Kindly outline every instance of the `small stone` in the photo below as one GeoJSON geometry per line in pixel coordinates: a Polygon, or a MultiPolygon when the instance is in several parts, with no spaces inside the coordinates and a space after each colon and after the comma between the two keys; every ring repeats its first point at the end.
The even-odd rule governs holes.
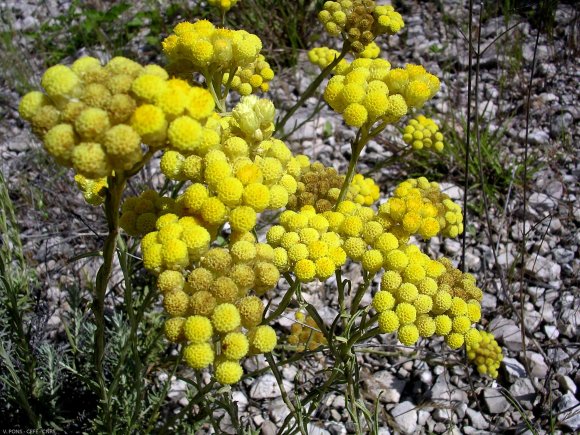
{"type": "Polygon", "coordinates": [[[446,238],[444,242],[444,246],[447,253],[451,255],[455,255],[459,253],[461,250],[461,244],[458,242],[454,240],[447,238],[446,238]]]}
{"type": "Polygon", "coordinates": [[[508,349],[515,351],[519,351],[523,350],[522,337],[521,330],[512,320],[504,318],[500,316],[495,318],[490,322],[489,331],[495,336],[496,340],[503,342],[508,349]]]}
{"type": "Polygon", "coordinates": [[[432,385],[433,381],[433,376],[431,372],[432,371],[427,370],[420,372],[419,378],[423,383],[428,385],[432,385]]]}
{"type": "Polygon", "coordinates": [[[344,409],[345,407],[345,397],[342,395],[338,395],[340,396],[336,396],[332,403],[332,406],[337,409],[344,409]]]}
{"type": "Polygon", "coordinates": [[[466,413],[468,417],[471,422],[471,424],[475,429],[479,429],[484,430],[488,428],[489,424],[487,420],[485,419],[481,413],[477,411],[470,408],[466,408],[466,413]]]}
{"type": "Polygon", "coordinates": [[[434,411],[432,415],[434,420],[436,421],[443,422],[452,421],[454,416],[453,410],[448,408],[439,408],[434,411]]]}
{"type": "MultiPolygon", "coordinates": [[[[281,393],[275,377],[271,374],[266,374],[254,380],[251,387],[250,394],[251,399],[261,399],[276,398],[281,396],[281,393]]],[[[293,385],[289,382],[283,379],[284,388],[288,391],[292,391],[293,385]]]]}
{"type": "Polygon", "coordinates": [[[532,208],[538,211],[543,212],[551,212],[557,205],[555,200],[549,196],[543,193],[534,192],[529,196],[528,201],[528,205],[532,208]]]}
{"type": "Polygon", "coordinates": [[[552,253],[555,261],[560,264],[569,264],[574,258],[575,254],[573,251],[563,248],[557,248],[552,251],[552,253]]]}
{"type": "Polygon", "coordinates": [[[560,423],[562,425],[570,429],[575,432],[580,429],[580,413],[578,413],[578,405],[580,403],[572,393],[568,392],[559,399],[555,404],[556,411],[558,412],[557,419],[560,423]]]}
{"type": "Polygon", "coordinates": [[[347,431],[344,425],[340,423],[339,423],[334,422],[327,425],[327,428],[331,435],[346,435],[347,431]]]}
{"type": "Polygon", "coordinates": [[[542,317],[540,313],[536,311],[528,311],[524,312],[524,323],[528,331],[535,332],[541,323],[542,319],[542,317]]]}
{"type": "MultiPolygon", "coordinates": [[[[544,131],[539,129],[535,129],[528,132],[528,143],[531,145],[543,145],[549,143],[550,137],[548,133],[544,131]]],[[[518,137],[522,142],[525,141],[526,135],[526,131],[522,130],[518,135],[518,137]]]]}
{"type": "Polygon", "coordinates": [[[536,392],[532,383],[529,378],[518,378],[515,382],[510,388],[510,392],[520,405],[526,409],[531,410],[533,409],[533,404],[536,397],[536,392]]]}
{"type": "Polygon", "coordinates": [[[264,421],[260,428],[261,432],[262,435],[276,435],[278,432],[277,426],[272,422],[270,421],[264,421]]]}
{"type": "Polygon", "coordinates": [[[511,406],[507,400],[498,389],[492,388],[486,388],[483,392],[483,398],[484,402],[489,410],[490,414],[501,414],[507,412],[511,406]]]}
{"type": "Polygon", "coordinates": [[[269,406],[269,413],[271,417],[274,422],[279,423],[283,421],[290,413],[290,411],[282,399],[275,399],[269,406]]]}
{"type": "Polygon", "coordinates": [[[556,378],[558,381],[561,389],[566,392],[570,392],[574,395],[575,395],[577,390],[577,386],[574,382],[569,376],[563,375],[557,375],[556,378]]]}
{"type": "Polygon", "coordinates": [[[548,372],[548,367],[545,362],[543,356],[540,354],[535,352],[527,351],[525,357],[528,361],[529,366],[531,371],[530,376],[537,377],[543,379],[545,378],[548,372]]]}
{"type": "Polygon", "coordinates": [[[331,418],[335,421],[341,421],[341,415],[337,410],[333,409],[330,410],[331,418]]]}
{"type": "Polygon", "coordinates": [[[418,416],[417,412],[416,407],[413,403],[408,401],[404,401],[393,408],[390,412],[395,422],[397,428],[404,434],[412,434],[416,433],[418,416]]]}
{"type": "Polygon", "coordinates": [[[374,397],[380,396],[379,400],[384,403],[398,403],[406,384],[406,381],[399,379],[394,375],[387,371],[380,371],[375,373],[372,377],[365,380],[364,382],[369,393],[374,397]]]}
{"type": "Polygon", "coordinates": [[[240,411],[244,411],[249,403],[248,399],[245,394],[240,391],[233,391],[232,394],[232,401],[236,403],[240,411]]]}
{"type": "Polygon", "coordinates": [[[545,257],[538,255],[528,257],[525,263],[525,271],[534,276],[541,281],[546,282],[556,281],[560,280],[561,266],[545,257]]]}
{"type": "Polygon", "coordinates": [[[298,370],[295,366],[289,365],[291,366],[287,366],[282,369],[282,374],[284,378],[285,379],[289,381],[294,381],[295,378],[298,372],[298,370]]]}
{"type": "Polygon", "coordinates": [[[329,432],[325,429],[318,426],[310,422],[307,426],[307,431],[309,435],[330,435],[330,432],[329,432]]]}
{"type": "Polygon", "coordinates": [[[554,340],[558,338],[560,334],[558,329],[556,326],[552,325],[544,325],[543,330],[544,328],[544,332],[549,340],[554,340]]]}
{"type": "Polygon", "coordinates": [[[569,112],[564,112],[551,118],[550,131],[550,136],[554,139],[560,139],[567,136],[569,133],[569,127],[573,122],[573,115],[569,112]]]}

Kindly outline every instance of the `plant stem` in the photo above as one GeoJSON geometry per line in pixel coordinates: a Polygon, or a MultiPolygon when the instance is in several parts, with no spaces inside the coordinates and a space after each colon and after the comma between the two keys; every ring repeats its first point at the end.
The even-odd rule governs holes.
{"type": "Polygon", "coordinates": [[[292,116],[304,103],[307,99],[311,97],[318,88],[322,82],[332,71],[346,55],[349,51],[351,46],[349,42],[345,40],[341,53],[325,68],[321,72],[316,78],[308,87],[296,103],[284,116],[281,120],[277,122],[275,132],[283,131],[286,124],[292,116]]]}
{"type": "Polygon", "coordinates": [[[103,263],[99,269],[96,279],[95,297],[93,302],[92,310],[95,317],[96,328],[94,340],[94,361],[97,379],[99,386],[101,399],[105,405],[107,410],[107,415],[106,420],[110,422],[108,416],[108,392],[104,372],[103,365],[105,350],[105,321],[104,317],[105,301],[106,292],[112,270],[112,265],[116,247],[117,238],[119,230],[119,211],[122,193],[126,184],[126,180],[123,175],[108,176],[108,186],[104,206],[108,229],[108,235],[105,241],[103,249],[103,263]]]}
{"type": "Polygon", "coordinates": [[[369,133],[368,126],[363,126],[358,131],[354,141],[351,145],[351,157],[346,176],[341,189],[339,196],[335,205],[335,210],[339,203],[343,201],[354,176],[358,159],[363,148],[367,144],[371,137],[369,133]]]}

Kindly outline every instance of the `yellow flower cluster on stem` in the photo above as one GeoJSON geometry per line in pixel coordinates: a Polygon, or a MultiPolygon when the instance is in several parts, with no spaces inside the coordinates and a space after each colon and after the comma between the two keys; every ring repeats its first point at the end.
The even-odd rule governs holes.
{"type": "Polygon", "coordinates": [[[273,249],[267,244],[257,243],[249,233],[244,239],[232,243],[226,248],[211,248],[204,253],[190,270],[176,270],[166,269],[159,274],[157,284],[163,296],[163,306],[170,317],[165,323],[165,333],[168,340],[184,344],[183,355],[185,361],[192,369],[201,370],[213,364],[215,377],[221,384],[232,384],[239,381],[243,373],[240,361],[245,356],[271,352],[277,344],[276,332],[269,326],[261,325],[264,308],[262,301],[255,295],[250,294],[252,290],[258,295],[262,295],[277,284],[281,274],[273,263],[274,257],[273,249]]]}
{"type": "Polygon", "coordinates": [[[372,0],[342,0],[338,1],[326,1],[323,9],[317,16],[324,26],[326,31],[332,36],[342,35],[344,40],[351,42],[354,53],[359,53],[379,35],[397,33],[405,26],[400,14],[396,12],[392,6],[379,6],[372,0]]]}
{"type": "Polygon", "coordinates": [[[423,115],[418,115],[418,116],[410,120],[403,130],[403,138],[404,142],[412,146],[414,150],[419,150],[425,148],[434,150],[438,152],[442,151],[444,147],[443,136],[434,120],[423,115]]]}
{"type": "Polygon", "coordinates": [[[257,60],[262,47],[262,42],[257,36],[242,30],[234,30],[223,28],[217,28],[210,22],[206,20],[200,20],[194,23],[184,21],[175,26],[173,33],[162,42],[163,50],[169,61],[168,69],[177,73],[186,74],[197,72],[203,74],[209,91],[212,95],[216,105],[220,112],[225,112],[225,99],[237,72],[239,68],[244,69],[257,60]],[[229,74],[225,84],[225,90],[221,90],[225,74],[229,74]]]}

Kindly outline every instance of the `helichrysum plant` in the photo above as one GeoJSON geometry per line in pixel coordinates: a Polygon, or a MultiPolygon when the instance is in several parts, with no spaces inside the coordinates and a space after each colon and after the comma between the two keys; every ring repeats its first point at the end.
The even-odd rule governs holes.
{"type": "MultiPolygon", "coordinates": [[[[389,198],[382,198],[380,188],[373,180],[356,173],[357,160],[364,146],[392,123],[401,127],[404,141],[415,149],[442,150],[444,141],[436,123],[419,112],[440,89],[439,79],[419,64],[394,65],[382,57],[375,39],[397,33],[405,26],[402,17],[390,6],[380,6],[369,0],[327,1],[318,16],[327,32],[343,41],[341,51],[321,46],[310,51],[308,59],[322,71],[297,105],[322,85],[324,99],[356,133],[346,175],[295,153],[277,136],[295,107],[281,120],[271,100],[258,94],[268,91],[274,72],[263,55],[261,38],[246,31],[217,27],[207,20],[179,23],[162,43],[168,66],[143,65],[119,56],[104,64],[89,56],[78,59],[71,66],[55,65],[42,75],[42,90],[25,94],[18,108],[58,164],[74,169],[80,190],[90,205],[104,205],[110,233],[103,251],[104,262],[97,278],[94,311],[97,321],[95,367],[103,401],[107,399],[108,381],[102,367],[104,344],[103,307],[119,227],[129,237],[138,239],[144,268],[155,276],[166,317],[163,328],[167,340],[180,346],[182,361],[197,372],[208,370],[219,384],[235,384],[245,375],[241,363],[247,356],[265,354],[275,375],[277,368],[271,354],[278,347],[279,333],[270,326],[294,302],[299,305],[290,334],[282,340],[295,352],[329,350],[337,363],[331,379],[350,385],[346,392],[358,428],[362,430],[351,380],[356,345],[377,334],[395,334],[402,345],[411,346],[420,340],[440,336],[451,349],[464,348],[480,373],[495,377],[503,354],[491,335],[480,330],[482,292],[473,276],[457,269],[449,259],[428,257],[415,242],[439,236],[455,238],[464,231],[462,210],[434,182],[422,177],[401,181],[389,198]],[[171,197],[152,189],[121,199],[126,181],[143,167],[154,153],[161,155],[159,170],[180,189],[171,197]],[[327,282],[335,277],[339,314],[331,330],[301,295],[310,281],[327,282]],[[344,266],[359,263],[362,282],[357,289],[341,277],[344,266]],[[369,307],[360,305],[375,275],[381,281],[369,307]],[[288,289],[277,307],[268,304],[282,279],[288,289]],[[277,217],[257,234],[258,223],[265,212],[275,212],[277,217]],[[235,105],[227,96],[234,91],[241,97],[235,105]]],[[[292,405],[297,428],[305,434],[304,417],[292,405]]],[[[236,1],[211,1],[225,13],[236,1]]]]}

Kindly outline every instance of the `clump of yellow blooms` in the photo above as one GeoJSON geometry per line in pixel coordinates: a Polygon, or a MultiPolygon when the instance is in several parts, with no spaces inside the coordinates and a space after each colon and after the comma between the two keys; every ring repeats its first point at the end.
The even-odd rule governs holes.
{"type": "Polygon", "coordinates": [[[378,58],[380,54],[380,47],[373,41],[365,47],[363,51],[355,54],[355,57],[359,58],[363,58],[374,59],[378,58]]]}
{"type": "Polygon", "coordinates": [[[420,108],[425,102],[433,97],[441,86],[437,77],[427,72],[422,66],[409,64],[403,69],[399,68],[391,69],[391,65],[387,60],[359,58],[355,60],[340,74],[334,75],[329,81],[324,93],[325,101],[337,112],[342,114],[347,124],[354,127],[361,127],[365,125],[372,125],[378,121],[385,123],[394,123],[409,112],[410,108],[420,108]]]}
{"type": "Polygon", "coordinates": [[[121,208],[121,214],[119,223],[121,228],[128,234],[132,236],[143,236],[150,232],[155,231],[157,219],[162,215],[167,213],[171,213],[175,215],[182,215],[182,206],[172,198],[160,196],[156,190],[146,190],[136,197],[128,197],[123,204],[121,208]]]}
{"type": "Polygon", "coordinates": [[[271,226],[267,234],[267,242],[277,250],[285,261],[278,265],[281,271],[291,270],[300,282],[309,282],[317,279],[324,281],[334,274],[335,270],[341,267],[346,261],[346,255],[342,247],[342,240],[336,232],[329,230],[330,224],[327,218],[322,214],[317,213],[312,206],[304,206],[299,213],[289,210],[284,211],[280,216],[280,225],[271,226]]]}
{"type": "Polygon", "coordinates": [[[384,265],[385,271],[381,279],[381,288],[374,296],[372,305],[379,314],[378,323],[381,332],[390,333],[398,331],[399,340],[406,345],[412,345],[421,337],[442,336],[452,349],[457,349],[470,340],[476,330],[471,325],[480,321],[482,292],[476,285],[474,277],[456,269],[448,259],[432,260],[415,245],[397,246],[393,239],[390,244],[391,250],[387,253],[384,265]]]}
{"type": "Polygon", "coordinates": [[[168,145],[186,154],[205,140],[207,130],[219,128],[219,123],[209,126],[208,118],[213,115],[214,102],[208,90],[191,86],[181,79],[170,79],[164,68],[154,65],[142,66],[126,58],[116,57],[103,67],[96,58],[84,57],[74,62],[72,66],[57,65],[48,69],[43,76],[41,83],[47,94],[32,92],[24,96],[20,104],[20,115],[32,124],[34,130],[43,140],[45,148],[59,164],[74,168],[76,172],[88,179],[98,179],[112,174],[113,170],[117,172],[128,171],[143,159],[142,143],[154,149],[168,145]]]}
{"type": "Polygon", "coordinates": [[[169,36],[162,42],[163,50],[169,61],[169,70],[183,73],[188,72],[200,72],[204,75],[218,72],[226,72],[235,73],[238,67],[245,67],[255,61],[262,47],[262,43],[257,36],[242,30],[234,30],[222,28],[217,28],[207,20],[200,20],[194,23],[184,22],[177,24],[173,30],[174,33],[169,36]]]}
{"type": "Polygon", "coordinates": [[[395,190],[393,197],[379,207],[378,218],[385,228],[398,235],[402,240],[406,240],[412,235],[418,234],[425,240],[440,234],[446,237],[455,237],[463,232],[463,217],[460,206],[454,203],[446,194],[442,193],[437,182],[429,182],[424,176],[417,179],[409,179],[399,184],[395,190]]]}
{"type": "MultiPolygon", "coordinates": [[[[322,213],[331,210],[335,205],[346,176],[339,175],[334,168],[328,168],[319,162],[309,163],[303,168],[297,184],[296,192],[290,195],[287,208],[293,210],[300,210],[304,205],[313,206],[318,213],[322,213]]],[[[371,178],[366,178],[360,174],[356,174],[347,191],[345,199],[354,201],[359,204],[369,206],[379,199],[380,195],[380,189],[371,178]]]]}
{"type": "Polygon", "coordinates": [[[164,298],[164,308],[170,316],[165,325],[166,336],[170,341],[184,343],[184,358],[189,367],[200,370],[214,363],[216,380],[224,384],[238,383],[243,373],[239,360],[248,355],[272,351],[277,342],[275,331],[270,326],[260,326],[263,316],[264,307],[262,301],[250,291],[260,296],[277,285],[280,274],[272,262],[274,255],[270,246],[247,239],[232,243],[226,248],[211,248],[198,258],[194,266],[178,270],[165,269],[159,273],[157,285],[164,298]]]}
{"type": "Polygon", "coordinates": [[[502,350],[492,334],[484,331],[475,330],[466,340],[467,358],[474,363],[477,367],[478,372],[483,375],[488,375],[496,379],[498,375],[498,369],[503,358],[502,350]]]}
{"type": "Polygon", "coordinates": [[[288,335],[287,340],[289,344],[296,346],[296,352],[304,352],[305,350],[309,350],[313,351],[318,349],[319,347],[328,345],[327,340],[322,332],[318,328],[317,324],[310,315],[306,315],[302,312],[299,311],[295,313],[295,318],[296,322],[291,325],[291,333],[288,335]]]}
{"type": "Polygon", "coordinates": [[[405,26],[400,14],[396,12],[392,6],[377,6],[373,0],[341,0],[325,2],[323,10],[319,13],[318,18],[323,24],[327,32],[333,37],[342,34],[345,39],[351,43],[352,52],[360,52],[379,35],[397,33],[405,26]]]}
{"type": "Polygon", "coordinates": [[[255,61],[244,67],[239,67],[234,76],[230,79],[230,73],[225,73],[222,80],[224,85],[230,84],[231,89],[236,90],[240,95],[245,96],[255,93],[259,90],[266,92],[269,90],[269,83],[274,77],[274,73],[269,64],[263,55],[259,55],[255,61]]]}
{"type": "Polygon", "coordinates": [[[443,136],[434,120],[423,115],[418,115],[418,116],[410,120],[403,130],[403,138],[404,142],[412,146],[414,149],[419,150],[424,148],[431,149],[431,148],[438,152],[442,151],[444,147],[443,136]]]}
{"type": "Polygon", "coordinates": [[[224,11],[225,12],[226,12],[237,4],[238,0],[209,0],[208,2],[211,6],[218,7],[224,11]]]}
{"type": "MultiPolygon", "coordinates": [[[[335,59],[339,57],[340,53],[337,51],[328,47],[316,47],[308,51],[308,58],[311,63],[323,69],[332,63],[335,59]]],[[[336,74],[343,74],[347,70],[349,66],[349,62],[345,59],[341,59],[338,64],[334,67],[333,72],[336,74]]]]}
{"type": "Polygon", "coordinates": [[[94,180],[88,179],[77,173],[74,178],[78,186],[82,193],[84,198],[88,204],[95,206],[101,205],[104,201],[106,192],[108,186],[106,177],[94,180]]]}

